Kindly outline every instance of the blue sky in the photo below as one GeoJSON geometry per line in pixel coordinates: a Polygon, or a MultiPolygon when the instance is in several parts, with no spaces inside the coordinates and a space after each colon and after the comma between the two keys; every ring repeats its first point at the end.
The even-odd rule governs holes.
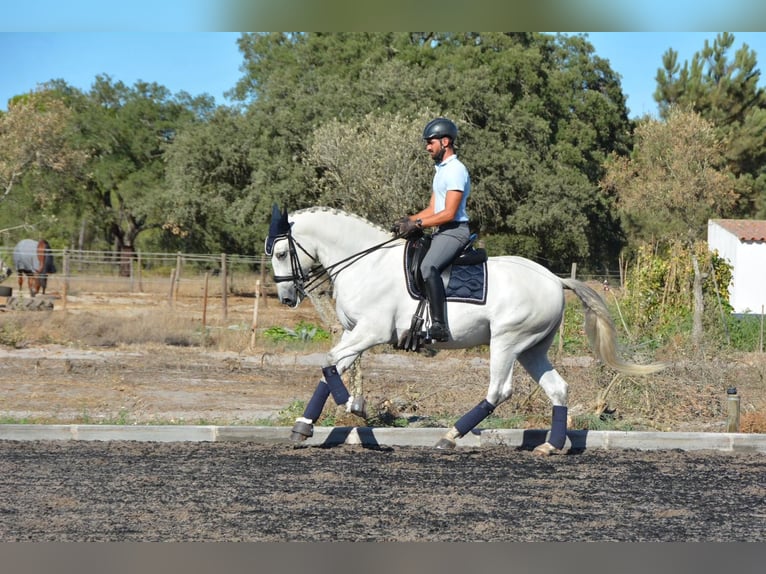
{"type": "MultiPolygon", "coordinates": [[[[224,93],[232,88],[241,76],[242,57],[236,45],[240,32],[51,32],[0,33],[0,109],[7,110],[7,100],[15,95],[32,90],[39,84],[52,79],[60,79],[87,92],[98,74],[108,74],[113,80],[132,85],[139,80],[159,83],[173,92],[185,91],[195,96],[204,93],[212,95],[218,104],[228,104],[224,93]]],[[[670,47],[678,52],[680,62],[691,59],[694,53],[702,49],[707,38],[712,44],[717,32],[598,32],[587,34],[597,55],[609,60],[613,70],[620,74],[631,117],[657,113],[652,95],[656,87],[655,77],[657,69],[662,66],[662,56],[670,47]]],[[[766,61],[766,32],[735,32],[734,51],[746,43],[757,55],[761,69],[766,61]]]]}
{"type": "Polygon", "coordinates": [[[214,96],[217,104],[227,104],[223,93],[234,87],[241,75],[239,68],[243,60],[236,44],[240,32],[149,32],[99,33],[58,32],[54,33],[0,33],[0,109],[6,110],[9,97],[31,91],[39,84],[54,79],[63,79],[69,84],[85,91],[89,90],[97,75],[106,74],[130,86],[139,80],[161,84],[174,93],[185,90],[194,96],[206,93],[214,96]]]}

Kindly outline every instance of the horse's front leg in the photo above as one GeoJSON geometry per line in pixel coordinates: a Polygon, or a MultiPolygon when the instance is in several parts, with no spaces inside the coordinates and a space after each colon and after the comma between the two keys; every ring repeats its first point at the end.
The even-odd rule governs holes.
{"type": "Polygon", "coordinates": [[[349,392],[342,379],[341,375],[350,368],[363,351],[375,345],[387,342],[380,337],[362,336],[355,336],[354,331],[345,331],[339,344],[328,353],[327,360],[328,365],[322,368],[323,377],[319,382],[302,416],[297,419],[292,429],[291,440],[296,441],[302,441],[312,436],[314,424],[320,417],[327,400],[331,395],[337,405],[344,406],[347,412],[366,419],[366,411],[365,400],[362,395],[354,396],[349,392]]]}
{"type": "Polygon", "coordinates": [[[323,377],[319,382],[302,416],[297,419],[292,430],[291,439],[295,441],[302,441],[312,436],[314,424],[320,417],[328,398],[332,396],[336,404],[345,406],[346,411],[364,418],[366,417],[364,399],[352,397],[342,380],[337,366],[331,365],[322,368],[323,377]]]}

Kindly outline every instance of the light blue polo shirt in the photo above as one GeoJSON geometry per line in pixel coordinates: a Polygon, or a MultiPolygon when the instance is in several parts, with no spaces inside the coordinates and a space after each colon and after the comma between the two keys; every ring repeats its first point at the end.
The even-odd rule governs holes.
{"type": "Polygon", "coordinates": [[[451,190],[462,191],[462,198],[457,211],[454,221],[463,222],[469,221],[466,209],[467,199],[470,193],[470,178],[468,170],[463,163],[459,161],[456,155],[452,155],[441,163],[435,165],[436,172],[434,176],[432,188],[435,196],[435,212],[437,213],[445,209],[446,197],[447,192],[451,190]]]}

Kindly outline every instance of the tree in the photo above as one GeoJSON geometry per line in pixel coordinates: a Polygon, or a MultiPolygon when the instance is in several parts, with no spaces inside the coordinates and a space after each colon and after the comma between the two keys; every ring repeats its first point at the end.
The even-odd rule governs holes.
{"type": "Polygon", "coordinates": [[[178,133],[172,146],[168,147],[166,154],[166,174],[168,186],[165,196],[165,219],[163,227],[171,233],[173,248],[201,252],[228,252],[251,253],[255,245],[261,243],[267,227],[254,225],[252,214],[251,196],[246,192],[252,180],[253,168],[251,160],[252,146],[252,129],[247,117],[234,108],[219,107],[206,121],[189,125],[178,133]]]}
{"type": "Polygon", "coordinates": [[[729,58],[735,39],[732,33],[718,34],[712,45],[706,40],[702,50],[694,54],[691,63],[678,64],[678,52],[670,49],[663,55],[663,68],[657,69],[657,87],[654,96],[659,105],[661,117],[666,118],[674,106],[688,107],[716,126],[723,144],[729,169],[737,178],[737,189],[740,196],[735,215],[743,217],[766,217],[766,90],[759,86],[760,76],[755,53],[745,43],[729,58]]]}
{"type": "Polygon", "coordinates": [[[617,197],[617,206],[628,234],[630,244],[636,246],[643,242],[668,245],[674,241],[684,241],[689,247],[694,269],[694,323],[692,338],[698,345],[702,332],[702,278],[694,248],[694,243],[704,238],[709,217],[726,217],[736,204],[737,197],[734,179],[726,168],[724,148],[715,126],[696,112],[673,106],[666,111],[666,121],[646,119],[636,128],[634,149],[629,157],[612,155],[606,165],[606,172],[602,182],[603,189],[617,197]]]}
{"type": "MultiPolygon", "coordinates": [[[[473,192],[470,209],[474,224],[483,234],[508,236],[514,252],[542,259],[567,270],[572,259],[595,265],[617,257],[623,240],[609,201],[598,186],[603,161],[612,150],[627,153],[632,129],[618,79],[605,60],[593,56],[593,48],[584,38],[528,33],[452,33],[318,34],[275,33],[242,35],[239,44],[244,56],[244,75],[233,92],[247,107],[253,126],[253,177],[248,191],[256,220],[267,222],[274,201],[295,210],[330,198],[341,204],[361,198],[361,191],[349,189],[349,165],[370,161],[369,144],[350,149],[343,178],[334,177],[316,153],[326,129],[355,136],[359,144],[370,126],[365,118],[397,117],[414,125],[425,116],[448,115],[459,125],[458,152],[471,170],[473,192]]],[[[393,148],[401,134],[391,133],[392,137],[376,140],[372,154],[400,156],[393,148]]],[[[382,179],[365,187],[384,189],[394,178],[381,173],[382,179]]],[[[419,136],[422,126],[417,126],[413,138],[419,136]]],[[[388,213],[387,220],[400,215],[388,213]]]]}
{"type": "MultiPolygon", "coordinates": [[[[41,90],[12,99],[7,113],[0,113],[0,202],[6,200],[15,186],[19,184],[25,176],[40,175],[50,172],[61,174],[75,170],[83,164],[87,157],[83,151],[71,148],[67,141],[70,134],[72,113],[70,109],[50,91],[41,90]]],[[[52,198],[42,195],[33,198],[38,205],[51,202],[52,198]]]]}
{"type": "Polygon", "coordinates": [[[180,130],[209,114],[212,107],[212,99],[208,96],[193,98],[184,93],[172,96],[164,86],[138,81],[132,88],[107,76],[97,76],[96,80],[78,112],[76,119],[82,144],[92,150],[92,158],[83,174],[83,201],[105,240],[124,256],[123,274],[128,272],[127,261],[134,251],[139,234],[149,229],[160,229],[165,221],[164,210],[166,189],[164,154],[180,130]]]}
{"type": "Polygon", "coordinates": [[[333,120],[315,130],[306,161],[318,170],[319,200],[322,204],[338,206],[383,225],[390,224],[395,218],[393,214],[405,215],[421,210],[430,188],[433,169],[420,138],[421,130],[430,117],[422,116],[414,120],[406,120],[395,113],[369,114],[353,126],[333,120]],[[379,144],[382,140],[386,142],[387,153],[379,153],[379,144]]]}

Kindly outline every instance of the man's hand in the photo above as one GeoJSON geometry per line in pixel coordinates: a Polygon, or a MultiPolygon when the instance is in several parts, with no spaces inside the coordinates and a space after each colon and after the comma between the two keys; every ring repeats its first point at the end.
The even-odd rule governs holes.
{"type": "Polygon", "coordinates": [[[408,237],[417,233],[421,231],[421,226],[419,220],[415,221],[408,218],[403,218],[396,223],[396,234],[402,237],[408,237]]]}
{"type": "Polygon", "coordinates": [[[391,225],[390,230],[392,232],[396,234],[399,234],[399,230],[400,226],[409,220],[409,217],[405,216],[403,216],[397,220],[391,225]]]}

